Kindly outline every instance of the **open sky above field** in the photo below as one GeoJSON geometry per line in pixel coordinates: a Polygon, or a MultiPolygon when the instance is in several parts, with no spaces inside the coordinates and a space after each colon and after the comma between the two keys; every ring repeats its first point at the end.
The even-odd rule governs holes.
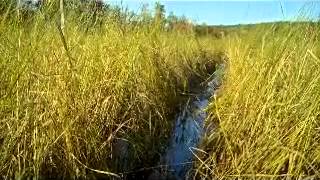
{"type": "MultiPolygon", "coordinates": [[[[317,18],[320,14],[320,1],[298,1],[294,0],[286,1],[282,0],[266,1],[241,1],[237,0],[231,1],[186,1],[178,0],[174,1],[158,1],[165,6],[167,16],[171,12],[179,16],[185,15],[189,19],[199,24],[204,23],[212,25],[224,25],[245,24],[286,20],[295,20],[299,16],[303,15],[303,13],[308,12],[308,17],[317,18]]],[[[156,1],[145,1],[131,0],[115,1],[115,0],[111,2],[118,5],[122,3],[123,6],[127,7],[131,10],[138,12],[141,10],[142,4],[149,4],[150,9],[156,1]]]]}

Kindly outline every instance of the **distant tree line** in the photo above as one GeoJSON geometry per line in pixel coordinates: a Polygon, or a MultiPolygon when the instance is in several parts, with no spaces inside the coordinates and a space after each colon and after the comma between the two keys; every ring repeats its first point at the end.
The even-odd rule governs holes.
{"type": "Polygon", "coordinates": [[[194,31],[195,25],[184,16],[179,17],[170,12],[168,16],[166,16],[165,6],[158,2],[154,4],[154,9],[149,9],[147,4],[143,4],[141,11],[137,13],[132,12],[125,8],[117,6],[112,6],[104,1],[100,0],[2,0],[0,3],[0,14],[8,14],[16,15],[16,11],[20,10],[20,15],[23,20],[25,20],[29,18],[39,11],[44,12],[47,18],[55,18],[63,13],[63,17],[73,13],[85,26],[92,26],[102,23],[104,18],[112,16],[113,18],[118,20],[121,24],[142,25],[149,24],[164,30],[188,31],[194,31]]]}
{"type": "Polygon", "coordinates": [[[222,38],[229,34],[230,30],[230,28],[219,26],[211,26],[204,24],[200,25],[196,25],[194,29],[195,29],[196,34],[200,36],[211,36],[217,38],[222,38]]]}

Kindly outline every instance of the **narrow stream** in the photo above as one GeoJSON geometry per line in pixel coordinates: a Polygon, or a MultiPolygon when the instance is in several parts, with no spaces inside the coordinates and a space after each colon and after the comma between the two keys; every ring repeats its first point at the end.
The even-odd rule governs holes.
{"type": "Polygon", "coordinates": [[[219,87],[221,83],[221,77],[224,69],[224,65],[218,65],[217,69],[208,82],[204,86],[204,90],[197,95],[190,101],[186,104],[182,110],[177,116],[172,136],[171,136],[169,145],[167,149],[166,153],[161,160],[160,164],[165,164],[166,166],[165,172],[163,172],[151,175],[150,179],[176,179],[178,180],[187,179],[187,174],[192,166],[193,157],[193,148],[196,148],[204,132],[204,121],[207,115],[205,110],[208,105],[211,96],[213,96],[219,87]]]}
{"type": "MultiPolygon", "coordinates": [[[[145,168],[123,174],[123,179],[137,179],[160,180],[180,180],[189,179],[188,172],[192,169],[194,158],[193,150],[198,147],[199,142],[204,134],[204,122],[207,116],[205,110],[210,102],[210,98],[215,94],[220,86],[224,70],[224,63],[216,66],[216,70],[209,79],[202,84],[200,91],[195,95],[181,108],[181,112],[177,114],[171,137],[170,137],[167,148],[164,154],[160,159],[159,163],[155,167],[145,168]]],[[[115,151],[114,152],[115,159],[119,161],[120,169],[127,169],[130,149],[132,149],[126,141],[119,139],[114,146],[115,151]]]]}

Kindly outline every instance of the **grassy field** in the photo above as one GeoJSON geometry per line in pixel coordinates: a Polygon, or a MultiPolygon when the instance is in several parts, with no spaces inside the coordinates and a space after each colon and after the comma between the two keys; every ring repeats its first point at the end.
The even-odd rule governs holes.
{"type": "Polygon", "coordinates": [[[201,143],[194,168],[195,178],[210,179],[269,179],[315,177],[320,177],[320,118],[320,24],[312,22],[263,24],[246,26],[218,27],[205,27],[189,25],[185,19],[167,23],[160,12],[153,17],[150,12],[144,11],[139,14],[132,14],[122,9],[109,7],[108,11],[84,11],[80,8],[75,10],[67,7],[65,18],[65,29],[60,26],[60,16],[57,3],[34,12],[18,11],[0,3],[0,179],[38,178],[98,178],[125,177],[127,172],[133,172],[138,169],[156,165],[165,150],[175,116],[179,110],[179,105],[184,103],[188,98],[188,93],[209,75],[208,67],[213,67],[224,58],[226,67],[223,78],[223,84],[211,101],[207,111],[209,115],[206,121],[207,132],[201,143]]]}
{"type": "Polygon", "coordinates": [[[30,16],[17,18],[16,12],[5,11],[0,19],[0,178],[50,177],[55,178],[85,177],[92,178],[99,175],[116,176],[115,173],[132,170],[136,168],[154,165],[158,160],[171,128],[177,108],[184,98],[181,94],[188,90],[188,80],[194,76],[200,77],[206,73],[202,64],[214,61],[202,50],[201,45],[192,32],[174,31],[167,31],[156,21],[148,22],[141,20],[142,16],[136,16],[136,23],[128,23],[126,14],[115,10],[96,19],[89,15],[80,17],[73,11],[66,15],[66,26],[63,31],[56,22],[60,15],[53,12],[37,12],[30,16]],[[129,154],[125,164],[121,166],[123,154],[119,153],[123,147],[128,147],[129,154]]]}
{"type": "Polygon", "coordinates": [[[319,129],[320,125],[320,47],[319,40],[320,28],[319,23],[279,23],[258,25],[241,35],[234,34],[221,41],[228,59],[223,85],[208,108],[210,115],[206,122],[208,132],[202,143],[202,148],[208,153],[199,153],[199,159],[196,172],[200,177],[210,179],[214,177],[225,179],[234,178],[247,179],[267,179],[319,177],[320,159],[319,129]]]}

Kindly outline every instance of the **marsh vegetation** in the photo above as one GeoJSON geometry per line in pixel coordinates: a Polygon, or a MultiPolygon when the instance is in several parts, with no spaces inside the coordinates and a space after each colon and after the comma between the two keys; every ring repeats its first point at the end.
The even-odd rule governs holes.
{"type": "Polygon", "coordinates": [[[59,178],[118,179],[148,178],[165,154],[174,127],[176,116],[187,103],[201,93],[201,86],[211,78],[219,63],[225,66],[221,86],[214,96],[208,98],[207,117],[204,123],[204,136],[200,138],[200,145],[194,149],[193,166],[188,173],[188,178],[205,179],[222,178],[259,178],[263,179],[319,177],[320,161],[319,143],[320,81],[320,47],[319,40],[320,26],[318,22],[294,22],[271,23],[247,26],[213,27],[195,25],[183,17],[165,16],[163,6],[157,2],[153,11],[145,7],[137,14],[120,7],[90,2],[67,1],[62,12],[59,2],[48,1],[35,9],[24,9],[9,1],[2,1],[0,5],[0,177],[5,179],[32,178],[59,178]]]}

